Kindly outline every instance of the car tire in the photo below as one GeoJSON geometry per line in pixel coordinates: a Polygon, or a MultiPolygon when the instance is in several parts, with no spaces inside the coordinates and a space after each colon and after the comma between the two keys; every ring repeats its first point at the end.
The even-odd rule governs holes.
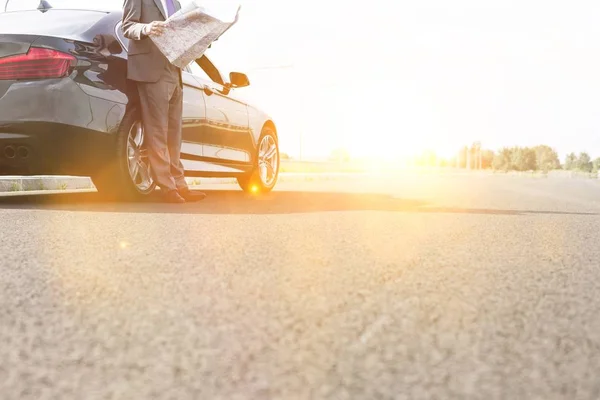
{"type": "Polygon", "coordinates": [[[258,141],[257,151],[255,156],[254,167],[251,173],[245,175],[237,178],[240,187],[247,193],[268,193],[274,188],[278,180],[280,165],[280,157],[277,136],[274,130],[270,126],[265,126],[258,141]]]}
{"type": "Polygon", "coordinates": [[[144,143],[145,137],[139,112],[135,110],[128,110],[121,123],[113,144],[113,150],[109,153],[105,165],[92,175],[92,180],[100,194],[117,200],[132,201],[141,200],[155,191],[156,187],[149,164],[144,143]],[[131,167],[137,164],[137,175],[131,167]]]}

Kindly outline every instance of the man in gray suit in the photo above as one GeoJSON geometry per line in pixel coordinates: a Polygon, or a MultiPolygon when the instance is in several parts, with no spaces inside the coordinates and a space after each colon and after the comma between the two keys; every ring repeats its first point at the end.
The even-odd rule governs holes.
{"type": "Polygon", "coordinates": [[[157,184],[165,194],[165,201],[175,203],[201,200],[206,196],[202,193],[190,191],[184,177],[184,168],[180,159],[182,136],[183,89],[180,69],[171,64],[149,37],[163,33],[165,20],[181,8],[179,0],[124,0],[123,28],[124,36],[130,39],[128,53],[128,79],[136,82],[140,100],[142,120],[145,132],[150,164],[157,184]]]}

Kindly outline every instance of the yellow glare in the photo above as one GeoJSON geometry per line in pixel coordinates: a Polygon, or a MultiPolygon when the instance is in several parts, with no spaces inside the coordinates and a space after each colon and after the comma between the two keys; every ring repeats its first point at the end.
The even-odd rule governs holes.
{"type": "Polygon", "coordinates": [[[120,242],[120,248],[123,249],[127,249],[125,248],[129,247],[129,243],[128,243],[124,241],[120,242]]]}
{"type": "Polygon", "coordinates": [[[257,193],[258,191],[258,187],[257,185],[253,185],[251,188],[251,192],[253,193],[257,193]]]}

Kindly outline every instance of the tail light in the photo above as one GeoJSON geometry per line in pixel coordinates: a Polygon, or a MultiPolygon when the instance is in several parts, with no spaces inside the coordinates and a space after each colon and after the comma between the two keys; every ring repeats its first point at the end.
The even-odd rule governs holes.
{"type": "Polygon", "coordinates": [[[46,79],[51,78],[61,78],[69,75],[71,67],[76,60],[74,56],[60,52],[55,50],[39,48],[30,48],[29,52],[25,54],[0,58],[0,80],[46,79]]]}

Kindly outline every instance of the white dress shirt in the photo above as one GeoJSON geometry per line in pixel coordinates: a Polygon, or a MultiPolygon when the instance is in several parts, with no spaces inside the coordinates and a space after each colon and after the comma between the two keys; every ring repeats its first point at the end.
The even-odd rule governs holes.
{"type": "Polygon", "coordinates": [[[167,7],[166,0],[161,0],[161,3],[164,11],[168,19],[169,15],[168,17],[168,11],[167,7]]]}

